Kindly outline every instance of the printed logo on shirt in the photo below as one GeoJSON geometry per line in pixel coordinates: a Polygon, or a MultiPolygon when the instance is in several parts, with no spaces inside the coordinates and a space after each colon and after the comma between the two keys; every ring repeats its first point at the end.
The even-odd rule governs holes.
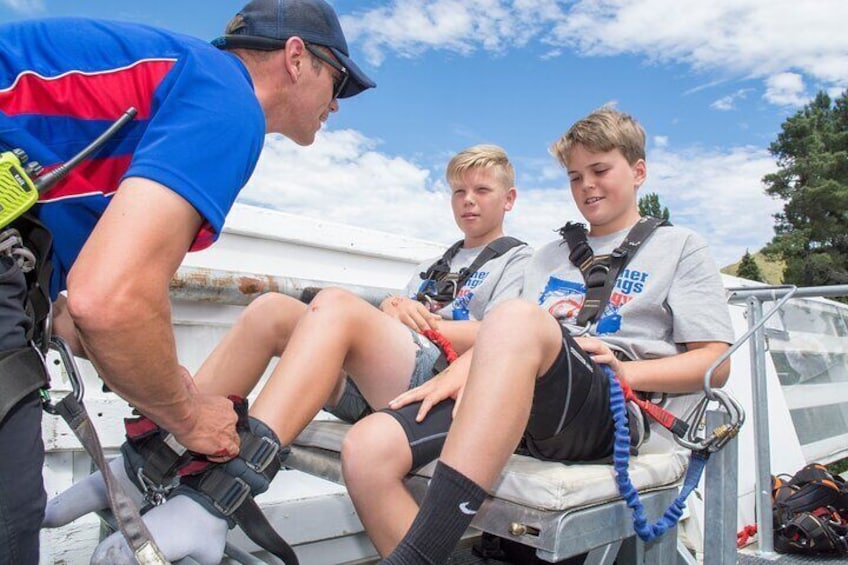
{"type": "MultiPolygon", "coordinates": [[[[463,286],[459,291],[455,299],[452,304],[452,310],[455,312],[463,312],[467,313],[469,309],[469,305],[474,296],[474,289],[481,285],[488,276],[490,271],[484,271],[478,270],[468,278],[463,286]]],[[[468,319],[467,317],[463,318],[454,316],[454,319],[468,319]]]]}
{"type": "Polygon", "coordinates": [[[564,280],[551,276],[539,297],[538,303],[558,320],[567,323],[574,323],[585,300],[585,284],[564,280]]]}
{"type": "MultiPolygon", "coordinates": [[[[624,269],[616,281],[616,285],[604,310],[597,324],[596,331],[597,335],[615,333],[621,328],[622,319],[620,313],[621,307],[630,302],[637,295],[644,292],[649,273],[632,269],[624,269]]],[[[585,300],[586,284],[568,281],[551,276],[539,298],[539,305],[548,311],[558,320],[565,323],[575,323],[585,300]]]]}

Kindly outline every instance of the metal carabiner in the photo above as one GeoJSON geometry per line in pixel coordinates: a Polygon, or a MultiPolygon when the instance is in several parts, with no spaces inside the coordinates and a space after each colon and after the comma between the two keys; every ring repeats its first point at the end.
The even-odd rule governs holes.
{"type": "Polygon", "coordinates": [[[738,434],[745,420],[745,413],[743,407],[732,395],[720,389],[712,389],[713,398],[705,395],[694,408],[690,414],[685,420],[689,427],[687,433],[682,437],[675,436],[675,440],[681,445],[693,451],[705,451],[709,453],[713,453],[719,450],[738,434]],[[701,423],[705,421],[706,412],[711,402],[716,402],[729,416],[730,422],[718,426],[703,437],[698,437],[697,433],[701,423]]]}
{"type": "MultiPolygon", "coordinates": [[[[68,375],[74,397],[81,404],[84,396],[84,382],[81,376],[72,352],[65,340],[58,336],[53,335],[50,339],[49,346],[58,352],[63,365],[68,375]]],[[[47,390],[42,389],[41,393],[42,399],[42,406],[45,411],[53,415],[57,414],[55,407],[47,390]]]]}

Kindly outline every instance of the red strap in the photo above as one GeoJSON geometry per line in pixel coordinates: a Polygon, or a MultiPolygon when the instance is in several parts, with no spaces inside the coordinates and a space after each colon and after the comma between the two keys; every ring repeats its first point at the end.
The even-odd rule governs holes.
{"type": "Polygon", "coordinates": [[[671,431],[676,435],[684,435],[688,429],[688,425],[683,421],[670,412],[658,405],[640,398],[633,392],[628,383],[621,379],[617,379],[624,393],[626,400],[633,402],[652,418],[665,428],[671,431]]]}
{"type": "Polygon", "coordinates": [[[751,525],[746,525],[742,530],[737,533],[737,548],[741,548],[748,544],[749,538],[757,534],[757,527],[756,523],[751,525]]]}
{"type": "Polygon", "coordinates": [[[126,433],[128,439],[135,439],[141,436],[143,436],[158,429],[158,426],[150,419],[144,416],[140,416],[136,418],[125,418],[124,421],[126,433]]]}
{"type": "Polygon", "coordinates": [[[421,334],[435,344],[442,350],[446,357],[448,364],[453,363],[458,357],[449,340],[442,334],[435,330],[428,329],[421,332],[421,334]]]}

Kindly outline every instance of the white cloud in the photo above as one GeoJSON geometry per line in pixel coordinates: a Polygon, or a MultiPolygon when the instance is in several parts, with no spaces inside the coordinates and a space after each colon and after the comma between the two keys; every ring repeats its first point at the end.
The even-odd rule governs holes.
{"type": "Polygon", "coordinates": [[[1,3],[15,11],[26,14],[29,13],[44,12],[45,8],[43,0],[0,0],[1,3]]]}
{"type": "Polygon", "coordinates": [[[452,0],[396,0],[388,5],[342,17],[342,25],[350,41],[360,41],[370,63],[379,64],[384,60],[386,51],[392,51],[404,57],[411,57],[432,48],[467,54],[480,49],[493,52],[502,52],[511,47],[522,46],[541,31],[544,24],[562,16],[557,4],[540,0],[467,0],[463,2],[452,0]]]}
{"type": "MultiPolygon", "coordinates": [[[[441,170],[434,173],[408,160],[379,152],[379,143],[351,130],[322,131],[313,147],[302,148],[279,136],[269,137],[257,170],[241,197],[242,201],[306,216],[448,244],[461,237],[451,213],[447,187],[441,170]]],[[[680,151],[657,145],[648,155],[649,178],[642,192],[656,192],[671,212],[673,222],[696,230],[708,240],[720,265],[736,262],[746,249],[757,250],[772,238],[772,214],[778,211],[781,204],[764,195],[761,178],[776,168],[767,150],[745,147],[725,151],[692,149],[680,151]]],[[[579,220],[565,174],[552,158],[519,162],[519,196],[514,210],[506,217],[507,232],[538,246],[556,237],[554,230],[570,220],[579,220]]]]}
{"type": "Polygon", "coordinates": [[[741,89],[731,94],[714,101],[710,106],[711,108],[722,111],[727,111],[734,110],[736,101],[742,99],[746,98],[747,94],[753,89],[741,89]]]}
{"type": "Polygon", "coordinates": [[[766,91],[763,97],[769,102],[773,104],[785,106],[802,106],[808,102],[808,97],[805,93],[805,85],[802,76],[795,73],[782,73],[769,77],[766,81],[766,91]]]}
{"type": "MultiPolygon", "coordinates": [[[[441,49],[463,54],[481,50],[497,53],[535,40],[550,46],[542,57],[549,58],[567,48],[585,56],[640,55],[654,62],[684,63],[699,71],[712,70],[735,76],[767,78],[790,72],[803,73],[824,88],[848,88],[848,34],[844,33],[844,22],[848,21],[848,3],[841,0],[816,0],[805,2],[793,0],[715,0],[711,2],[687,3],[684,10],[677,0],[642,0],[635,2],[620,0],[576,0],[572,2],[552,2],[545,0],[470,0],[463,2],[448,0],[395,0],[389,5],[345,16],[344,27],[363,47],[371,63],[380,64],[390,51],[409,58],[428,49],[441,49]]],[[[731,101],[716,101],[720,109],[731,101]]]]}
{"type": "Polygon", "coordinates": [[[673,223],[691,228],[703,235],[710,244],[713,254],[721,266],[740,260],[746,249],[758,250],[773,237],[773,214],[781,210],[782,204],[765,195],[761,180],[764,175],[775,171],[776,165],[767,150],[753,147],[738,147],[728,150],[707,150],[692,148],[681,151],[655,150],[648,154],[649,171],[648,180],[642,191],[657,192],[663,205],[669,208],[673,223]]]}
{"type": "Polygon", "coordinates": [[[447,186],[441,178],[405,159],[377,152],[378,143],[353,130],[336,131],[321,131],[312,147],[300,147],[282,136],[269,136],[255,173],[239,197],[241,201],[291,213],[442,242],[454,241],[460,234],[452,219],[447,186]]]}
{"type": "Polygon", "coordinates": [[[668,136],[658,136],[653,136],[653,142],[655,147],[662,148],[668,146],[669,140],[668,136]]]}

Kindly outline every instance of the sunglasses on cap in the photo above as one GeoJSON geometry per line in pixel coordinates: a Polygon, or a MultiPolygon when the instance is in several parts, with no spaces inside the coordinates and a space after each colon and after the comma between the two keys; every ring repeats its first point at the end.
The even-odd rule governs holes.
{"type": "Polygon", "coordinates": [[[305,48],[314,56],[338,72],[338,74],[333,76],[333,99],[338,98],[345,88],[350,77],[348,70],[313,44],[304,42],[305,48]]]}

